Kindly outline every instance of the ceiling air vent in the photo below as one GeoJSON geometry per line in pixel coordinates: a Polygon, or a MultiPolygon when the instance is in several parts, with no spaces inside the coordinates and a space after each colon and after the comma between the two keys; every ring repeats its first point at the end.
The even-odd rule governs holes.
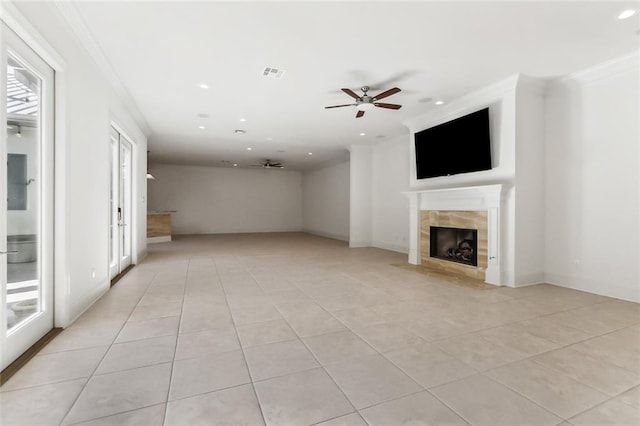
{"type": "Polygon", "coordinates": [[[262,73],[263,76],[269,78],[277,79],[281,79],[285,71],[283,70],[271,67],[265,67],[262,73]]]}

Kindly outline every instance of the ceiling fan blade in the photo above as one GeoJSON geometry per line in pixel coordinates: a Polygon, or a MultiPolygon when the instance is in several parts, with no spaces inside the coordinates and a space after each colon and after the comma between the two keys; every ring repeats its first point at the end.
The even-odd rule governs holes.
{"type": "Polygon", "coordinates": [[[379,94],[373,97],[373,99],[374,101],[382,99],[392,95],[401,91],[401,89],[400,89],[396,87],[390,89],[379,94]]]}
{"type": "Polygon", "coordinates": [[[397,110],[401,108],[402,106],[403,105],[384,103],[375,103],[373,104],[377,107],[391,109],[397,110]]]}
{"type": "Polygon", "coordinates": [[[356,115],[356,118],[361,118],[363,115],[364,117],[365,111],[358,111],[356,115]]]}
{"type": "Polygon", "coordinates": [[[359,96],[354,92],[350,89],[346,88],[342,88],[341,90],[348,95],[352,97],[357,100],[360,99],[360,96],[359,96]]]}
{"type": "Polygon", "coordinates": [[[345,104],[341,105],[329,106],[325,107],[325,109],[336,108],[340,107],[353,106],[357,104],[345,104]]]}
{"type": "Polygon", "coordinates": [[[270,163],[270,166],[275,167],[282,167],[282,164],[278,162],[279,163],[270,163]]]}

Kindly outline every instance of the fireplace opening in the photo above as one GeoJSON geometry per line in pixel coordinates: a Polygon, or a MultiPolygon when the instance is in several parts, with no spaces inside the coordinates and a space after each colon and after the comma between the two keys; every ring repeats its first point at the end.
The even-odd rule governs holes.
{"type": "Polygon", "coordinates": [[[430,226],[430,257],[436,258],[468,265],[477,266],[477,230],[430,226]]]}

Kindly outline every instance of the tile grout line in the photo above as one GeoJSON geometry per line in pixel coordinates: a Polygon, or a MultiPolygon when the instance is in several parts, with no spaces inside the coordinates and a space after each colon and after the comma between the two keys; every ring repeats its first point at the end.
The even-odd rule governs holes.
{"type": "MultiPolygon", "coordinates": [[[[568,348],[585,341],[597,338],[602,336],[596,336],[577,342],[559,346],[555,348],[530,355],[524,356],[516,360],[507,362],[487,369],[479,370],[475,367],[467,363],[454,353],[441,346],[437,343],[450,338],[441,339],[429,342],[435,344],[439,349],[463,363],[469,366],[475,370],[481,375],[493,370],[524,361],[531,361],[543,367],[551,369],[558,372],[563,376],[573,381],[590,388],[607,396],[609,395],[592,386],[568,375],[564,372],[548,366],[537,361],[534,358],[541,356],[545,354],[568,348]]],[[[487,342],[508,350],[513,353],[520,356],[520,354],[499,344],[496,344],[485,339],[481,336],[477,336],[481,339],[487,342]]],[[[598,362],[605,363],[624,370],[629,371],[627,369],[611,364],[596,356],[598,362]]],[[[621,330],[618,330],[607,333],[608,334],[616,332],[621,330]]],[[[625,392],[634,387],[634,386],[624,391],[625,392]]],[[[461,336],[452,336],[456,338],[461,336]]],[[[635,326],[634,324],[628,328],[635,326]]],[[[525,395],[521,395],[528,399],[525,395]]]]}
{"type": "MultiPolygon", "coordinates": [[[[224,283],[220,274],[219,269],[215,258],[216,257],[212,258],[218,279],[220,280],[222,290],[227,308],[233,324],[233,328],[240,347],[246,369],[249,376],[250,381],[254,396],[261,414],[264,426],[268,424],[264,413],[262,407],[259,397],[257,393],[249,365],[246,357],[245,350],[240,339],[234,317],[231,312],[231,307],[227,296],[227,292],[225,288],[224,283]]],[[[255,283],[255,280],[251,274],[250,275],[255,283]]]]}
{"type": "MultiPolygon", "coordinates": [[[[296,330],[291,327],[293,331],[297,336],[299,341],[305,346],[307,350],[316,360],[320,368],[322,368],[326,375],[330,378],[337,388],[351,405],[356,413],[362,418],[360,411],[353,403],[349,397],[345,394],[343,390],[338,384],[330,373],[326,369],[324,364],[319,360],[315,354],[296,330]]],[[[336,363],[356,358],[361,358],[369,356],[378,355],[382,356],[386,359],[383,354],[378,351],[367,342],[347,327],[345,330],[330,331],[330,332],[319,334],[320,335],[330,334],[331,333],[348,331],[355,335],[375,352],[375,354],[364,355],[343,360],[336,363]]],[[[329,315],[333,318],[335,317],[314,299],[311,300],[329,315]]],[[[298,287],[299,290],[304,294],[308,296],[308,294],[298,287]]],[[[321,423],[332,419],[326,419],[317,423],[321,423]]],[[[415,382],[410,376],[406,376],[411,380],[415,382]]],[[[319,335],[314,335],[306,337],[314,337],[319,335]]],[[[335,319],[340,322],[341,321],[337,318],[335,319]]],[[[398,368],[395,364],[391,363],[397,368],[398,368]]],[[[407,396],[406,394],[399,398],[407,396]]],[[[419,383],[416,384],[421,387],[419,383]]],[[[275,308],[278,310],[277,305],[275,308]]],[[[295,374],[295,372],[289,374],[295,374]]],[[[343,416],[338,416],[337,418],[343,416]]]]}
{"type": "Polygon", "coordinates": [[[169,404],[169,398],[171,389],[173,382],[173,376],[175,365],[175,359],[178,347],[178,343],[180,335],[180,331],[184,310],[185,295],[188,284],[189,271],[191,262],[190,259],[187,262],[187,267],[186,274],[184,279],[185,281],[182,294],[182,301],[180,314],[176,332],[174,349],[173,354],[171,361],[171,367],[169,377],[169,381],[166,394],[162,419],[163,426],[166,422],[166,416],[169,404]]]}
{"type": "MultiPolygon", "coordinates": [[[[529,401],[533,404],[539,406],[546,411],[549,411],[516,390],[511,388],[499,381],[488,376],[491,371],[527,360],[533,361],[537,364],[541,364],[534,358],[555,351],[560,350],[577,345],[584,342],[597,339],[599,337],[603,337],[607,335],[616,333],[629,328],[636,327],[638,323],[628,324],[626,308],[620,317],[616,316],[615,317],[603,320],[603,324],[611,324],[612,322],[619,325],[621,323],[624,325],[604,333],[591,336],[579,341],[568,343],[559,343],[550,341],[550,342],[559,346],[555,348],[538,353],[529,355],[514,361],[511,361],[501,365],[475,373],[474,375],[482,376],[505,387],[529,401]]],[[[434,344],[438,349],[458,359],[458,357],[438,346],[438,342],[451,338],[465,336],[463,335],[479,333],[484,330],[506,326],[512,326],[519,327],[518,324],[526,321],[544,318],[567,312],[583,310],[590,307],[612,302],[610,300],[605,300],[601,301],[580,306],[576,306],[563,310],[547,313],[542,315],[538,315],[526,320],[511,321],[492,327],[488,327],[487,329],[483,329],[472,331],[458,335],[450,336],[444,338],[431,341],[424,339],[426,341],[430,344],[434,344]]],[[[238,269],[246,270],[258,287],[263,293],[269,293],[264,291],[264,288],[256,278],[257,269],[268,271],[267,263],[272,261],[267,254],[252,254],[250,256],[240,257],[236,257],[240,260],[237,261],[238,269]],[[238,265],[244,265],[243,269],[238,265]]],[[[89,381],[94,377],[96,377],[96,372],[104,360],[104,359],[114,346],[121,343],[115,343],[115,340],[109,344],[107,350],[94,371],[87,379],[87,382],[82,387],[78,395],[71,404],[71,409],[75,406],[80,396],[84,391],[89,381]]],[[[343,263],[335,262],[335,265],[331,264],[338,270],[343,270],[342,274],[352,278],[356,281],[363,282],[356,278],[358,275],[355,267],[349,269],[349,264],[347,260],[343,260],[343,263]],[[350,271],[352,270],[355,272],[349,273],[343,271],[350,271]]],[[[323,304],[319,303],[317,299],[311,296],[304,290],[292,282],[293,287],[299,291],[313,303],[318,306],[331,317],[335,319],[341,324],[346,325],[343,321],[333,316],[332,311],[328,311],[323,304]]],[[[261,381],[254,381],[246,358],[245,348],[241,346],[240,348],[243,352],[245,367],[247,368],[256,399],[258,399],[258,404],[261,411],[263,410],[256,392],[255,383],[259,383],[261,381]]],[[[185,295],[187,290],[188,282],[183,290],[182,306],[182,310],[180,314],[180,320],[178,323],[178,331],[176,334],[176,339],[180,338],[180,326],[182,322],[182,316],[184,312],[185,295]]],[[[361,336],[353,329],[347,326],[345,330],[338,330],[330,331],[320,334],[326,334],[344,331],[349,331],[364,341],[367,345],[371,346],[368,341],[361,336]]],[[[534,295],[524,296],[516,298],[511,298],[511,300],[521,300],[523,301],[528,300],[538,302],[541,295],[534,295]]],[[[290,324],[288,324],[290,328],[297,337],[303,344],[315,359],[318,361],[314,354],[304,342],[303,338],[296,332],[290,324]]],[[[375,352],[379,354],[401,371],[406,374],[406,372],[387,357],[385,353],[373,348],[375,352]]],[[[584,411],[588,411],[598,406],[606,403],[618,397],[623,393],[628,391],[628,389],[619,394],[611,397],[607,394],[605,395],[610,398],[604,400],[604,401],[589,409],[584,411]]],[[[425,390],[435,398],[458,415],[459,415],[456,411],[452,409],[431,392],[428,388],[422,387],[425,390]]],[[[231,312],[228,298],[224,287],[220,282],[225,299],[227,309],[231,312]]],[[[365,409],[381,404],[408,396],[406,395],[397,398],[380,402],[364,408],[365,409]]],[[[548,306],[557,309],[561,302],[556,303],[556,298],[553,299],[548,306]]],[[[231,319],[236,333],[236,338],[240,341],[235,321],[231,315],[231,319]]],[[[149,283],[142,297],[147,294],[153,283],[153,278],[149,283]]],[[[593,355],[594,361],[596,360],[600,363],[607,363],[605,360],[593,355]]],[[[569,379],[582,384],[590,388],[591,386],[581,382],[567,375],[569,379]]],[[[131,313],[128,318],[120,329],[120,333],[123,327],[130,323],[131,313]]],[[[323,368],[326,374],[328,374],[331,379],[333,379],[322,364],[318,363],[319,367],[314,368],[323,368]]],[[[305,263],[306,267],[314,267],[315,263],[310,261],[305,263]]],[[[279,313],[280,311],[270,299],[269,305],[275,308],[279,313]]],[[[173,380],[172,373],[173,375],[173,366],[172,364],[169,389],[173,380]]],[[[598,311],[603,313],[604,316],[609,315],[609,311],[601,311],[599,308],[598,311]]],[[[177,349],[177,340],[176,341],[176,346],[174,349],[174,357],[173,362],[175,362],[175,357],[177,349]]],[[[573,330],[582,331],[574,327],[568,326],[564,326],[573,330]]],[[[135,312],[136,307],[139,306],[140,300],[133,308],[133,312],[135,312]]],[[[478,301],[478,303],[487,304],[491,304],[491,302],[486,302],[478,301]]],[[[434,387],[443,386],[451,382],[447,382],[434,387]]],[[[542,364],[544,368],[548,368],[554,370],[553,368],[542,364]]],[[[289,322],[285,317],[281,318],[287,323],[289,322]]],[[[547,340],[546,337],[539,336],[540,339],[547,340]]],[[[461,378],[453,381],[453,382],[466,379],[465,378],[461,378]]],[[[205,394],[219,391],[223,389],[209,392],[205,392],[205,394]]],[[[573,304],[575,301],[570,300],[566,302],[573,304]]],[[[258,346],[262,346],[272,344],[270,343],[266,343],[258,346]]],[[[189,258],[186,260],[190,263],[193,258],[189,258]]],[[[108,417],[122,413],[116,413],[105,417],[108,417]]],[[[65,418],[71,410],[70,408],[65,415],[65,418]]],[[[219,278],[220,276],[220,271],[216,270],[219,278]]],[[[486,340],[482,336],[478,335],[482,340],[486,340]]],[[[591,354],[584,351],[585,355],[589,355],[591,354]]],[[[626,369],[621,367],[617,367],[625,371],[626,369]]],[[[354,412],[360,414],[359,409],[354,412]]],[[[307,287],[308,290],[316,287],[307,287]]],[[[126,412],[133,411],[136,409],[124,411],[126,412]]],[[[263,421],[266,421],[263,412],[263,421]]],[[[614,309],[617,307],[612,305],[611,308],[614,309]]],[[[467,365],[463,360],[457,359],[467,365]]],[[[291,271],[295,271],[295,268],[291,268],[291,271]]],[[[230,290],[234,286],[228,286],[230,290]]],[[[147,366],[135,367],[138,368],[142,368],[147,366]]],[[[125,370],[117,370],[120,371],[128,371],[129,369],[125,370]]],[[[632,389],[637,386],[633,386],[629,389],[632,389]]],[[[326,282],[331,282],[328,278],[326,282]]],[[[532,335],[538,337],[536,333],[532,335]]],[[[501,302],[492,302],[496,304],[501,302]]],[[[129,342],[120,342],[124,344],[129,342]]],[[[79,350],[89,348],[80,348],[79,350]]],[[[414,393],[422,392],[420,390],[414,393]]],[[[305,338],[312,337],[313,336],[308,336],[305,338]]],[[[146,339],[138,339],[137,341],[146,339]]],[[[295,374],[295,372],[287,374],[295,374]]],[[[78,379],[70,379],[74,381],[78,379]]],[[[270,379],[262,379],[266,381],[270,379]]],[[[334,384],[338,384],[334,380],[334,384]]],[[[166,405],[165,407],[165,415],[166,413],[166,405]]],[[[336,279],[339,279],[338,274],[336,279]]],[[[499,343],[497,346],[502,346],[499,343]]],[[[320,258],[323,256],[316,256],[320,258]]],[[[489,343],[496,344],[489,341],[489,343]]],[[[256,347],[254,345],[250,348],[256,347]]],[[[407,374],[411,379],[413,378],[407,374]]],[[[275,377],[282,377],[283,375],[275,377]]],[[[342,390],[339,386],[338,389],[342,390]]],[[[405,300],[404,298],[399,300],[405,300]]],[[[298,301],[292,301],[295,303],[298,301]]],[[[236,386],[242,386],[243,384],[236,386]]],[[[596,389],[596,391],[601,392],[596,389]]],[[[348,398],[346,399],[350,402],[348,398]]],[[[621,400],[620,402],[624,404],[621,400]]],[[[68,381],[66,380],[61,382],[68,381]]],[[[563,377],[564,373],[562,373],[563,377]]]]}
{"type": "MultiPolygon", "coordinates": [[[[539,407],[549,413],[555,416],[564,421],[568,419],[560,415],[543,406],[539,403],[533,400],[519,391],[495,379],[490,376],[483,373],[479,373],[483,376],[497,384],[504,386],[513,392],[539,407]]],[[[599,403],[595,406],[600,405],[599,403]]],[[[590,409],[595,407],[591,407],[590,409]]]]}
{"type": "Polygon", "coordinates": [[[166,403],[158,403],[154,404],[148,405],[141,407],[135,408],[116,413],[106,415],[87,420],[82,420],[78,422],[70,423],[68,423],[64,426],[70,426],[82,424],[88,422],[92,422],[96,420],[105,419],[115,416],[123,414],[129,413],[142,409],[144,409],[157,406],[163,405],[166,403]]]}
{"type": "MultiPolygon", "coordinates": [[[[68,416],[75,406],[91,380],[94,377],[95,373],[108,354],[112,346],[114,345],[118,335],[120,334],[127,323],[128,320],[144,295],[148,290],[149,287],[157,275],[157,271],[153,277],[148,283],[145,291],[136,304],[119,330],[111,344],[109,344],[107,349],[104,354],[99,361],[91,374],[87,377],[87,381],[83,385],[78,394],[74,399],[69,408],[62,417],[58,425],[62,425],[68,416]]],[[[110,290],[101,297],[101,298],[108,294],[112,290],[108,289],[110,290]]],[[[84,421],[90,420],[85,419],[84,421]]]]}
{"type": "MultiPolygon", "coordinates": [[[[316,361],[318,366],[311,369],[293,372],[278,377],[282,377],[295,374],[304,371],[308,371],[316,369],[322,369],[326,375],[333,382],[336,387],[344,397],[347,402],[351,405],[355,413],[360,414],[358,410],[342,389],[320,361],[315,354],[295,329],[291,326],[282,312],[275,304],[271,303],[271,304],[282,316],[289,327],[297,337],[297,339],[304,345],[307,350],[316,361]]],[[[333,318],[335,318],[314,299],[310,299],[324,311],[333,318]]],[[[311,297],[303,290],[295,284],[294,284],[298,289],[300,291],[308,297],[311,297]]],[[[321,335],[337,332],[341,332],[346,330],[336,330],[338,331],[332,331],[320,334],[321,335]]],[[[325,419],[317,423],[320,423],[331,419],[325,419]]],[[[315,336],[306,336],[310,338],[315,336]]],[[[342,417],[341,415],[334,418],[342,417]]],[[[270,380],[271,378],[263,380],[270,380]]],[[[375,351],[375,348],[371,348],[375,351]]],[[[368,343],[364,342],[369,346],[368,343]]],[[[351,413],[347,413],[346,415],[351,413]]]]}

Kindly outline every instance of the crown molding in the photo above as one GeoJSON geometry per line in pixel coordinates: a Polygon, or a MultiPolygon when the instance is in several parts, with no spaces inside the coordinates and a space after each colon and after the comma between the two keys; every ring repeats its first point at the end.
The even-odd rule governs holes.
{"type": "Polygon", "coordinates": [[[523,74],[519,74],[518,81],[518,89],[524,89],[532,93],[542,96],[545,94],[548,85],[550,80],[549,79],[533,77],[523,74]]]}
{"type": "Polygon", "coordinates": [[[455,99],[439,108],[435,108],[418,116],[405,120],[402,124],[410,129],[411,133],[456,118],[491,105],[500,100],[510,93],[515,93],[517,85],[521,79],[521,74],[516,74],[507,78],[464,95],[455,99]]]}
{"type": "Polygon", "coordinates": [[[572,81],[587,85],[591,84],[611,78],[627,72],[635,71],[637,73],[640,66],[640,50],[637,50],[632,53],[609,60],[583,70],[557,78],[551,81],[549,85],[558,85],[572,81]]]}
{"type": "Polygon", "coordinates": [[[141,130],[148,137],[151,133],[151,129],[142,113],[115,71],[113,66],[107,58],[100,46],[75,5],[71,2],[59,2],[57,1],[53,3],[69,26],[77,38],[80,43],[87,51],[91,57],[96,63],[108,81],[127,111],[130,113],[141,130]]]}
{"type": "Polygon", "coordinates": [[[57,72],[63,72],[67,65],[64,59],[31,24],[20,12],[12,1],[0,2],[0,19],[14,32],[22,39],[46,62],[57,72]]]}

